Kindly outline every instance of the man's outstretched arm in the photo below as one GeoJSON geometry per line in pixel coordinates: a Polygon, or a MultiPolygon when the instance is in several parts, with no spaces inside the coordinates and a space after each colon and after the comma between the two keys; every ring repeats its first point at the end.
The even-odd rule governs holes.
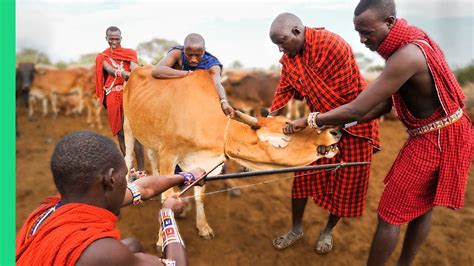
{"type": "Polygon", "coordinates": [[[215,85],[216,91],[218,95],[220,100],[221,108],[223,110],[224,114],[231,117],[232,118],[234,117],[235,113],[234,109],[230,106],[229,102],[228,102],[224,87],[222,86],[221,81],[221,70],[220,66],[217,65],[210,67],[209,72],[213,79],[215,85]]]}
{"type": "Polygon", "coordinates": [[[154,66],[151,73],[152,77],[159,79],[176,78],[184,77],[190,73],[190,71],[173,69],[173,66],[178,63],[182,52],[179,50],[172,50],[161,60],[154,66]]]}
{"type": "Polygon", "coordinates": [[[379,77],[370,85],[364,90],[360,94],[354,101],[322,114],[318,115],[317,119],[318,125],[342,125],[354,121],[358,121],[362,122],[362,119],[373,118],[367,116],[371,110],[376,110],[379,105],[385,102],[411,77],[423,68],[426,63],[424,57],[419,48],[414,45],[410,44],[395,53],[387,62],[383,71],[379,77]]]}
{"type": "MultiPolygon", "coordinates": [[[[182,184],[185,178],[181,175],[172,175],[170,176],[146,176],[138,179],[133,182],[138,188],[141,195],[141,200],[146,200],[158,195],[159,195],[170,188],[182,184]]],[[[131,191],[127,188],[125,195],[124,201],[122,207],[132,204],[133,200],[133,196],[131,191]]],[[[205,172],[202,168],[197,168],[190,172],[194,175],[195,179],[199,179],[205,172]]]]}

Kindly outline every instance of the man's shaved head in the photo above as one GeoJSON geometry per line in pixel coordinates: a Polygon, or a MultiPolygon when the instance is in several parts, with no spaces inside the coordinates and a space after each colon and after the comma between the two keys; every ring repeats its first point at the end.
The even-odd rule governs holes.
{"type": "Polygon", "coordinates": [[[295,15],[291,13],[282,13],[275,18],[271,25],[270,32],[270,36],[272,36],[272,32],[274,34],[288,34],[290,33],[292,29],[297,28],[301,30],[302,31],[304,30],[304,26],[301,20],[295,15]]]}
{"type": "Polygon", "coordinates": [[[184,47],[194,47],[192,48],[198,47],[205,48],[205,42],[203,37],[199,34],[195,33],[192,33],[187,35],[184,41],[184,47]]]}
{"type": "Polygon", "coordinates": [[[282,13],[275,18],[271,25],[270,30],[270,38],[274,44],[278,46],[280,52],[282,52],[292,57],[298,54],[303,50],[305,37],[305,28],[301,20],[295,15],[291,13],[282,13]]]}
{"type": "Polygon", "coordinates": [[[105,175],[111,167],[117,170],[121,168],[126,169],[125,163],[121,153],[113,141],[106,137],[90,131],[81,131],[68,134],[59,141],[53,153],[51,161],[51,168],[56,186],[62,196],[85,193],[100,177],[105,175]]]}

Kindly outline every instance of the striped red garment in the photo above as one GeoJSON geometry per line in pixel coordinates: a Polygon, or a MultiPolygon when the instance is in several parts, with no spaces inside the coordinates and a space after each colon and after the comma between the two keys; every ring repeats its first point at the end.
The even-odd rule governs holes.
{"type": "MultiPolygon", "coordinates": [[[[360,73],[350,46],[339,36],[322,28],[313,29],[305,27],[305,42],[302,54],[291,57],[285,54],[280,61],[283,65],[281,79],[272,103],[272,112],[283,108],[292,97],[298,98],[305,97],[311,111],[325,112],[354,100],[367,85],[360,73]]],[[[355,167],[342,168],[333,173],[328,172],[308,175],[303,177],[295,177],[293,188],[293,198],[303,198],[313,196],[318,204],[332,213],[342,217],[353,217],[362,215],[365,203],[370,166],[359,166],[355,167]]],[[[340,152],[335,158],[318,160],[317,164],[335,163],[340,161],[349,162],[371,161],[373,149],[379,149],[380,145],[377,119],[370,122],[357,125],[345,130],[341,140],[338,145],[340,152]]],[[[295,176],[301,175],[306,172],[296,172],[295,176]]]]}
{"type": "MultiPolygon", "coordinates": [[[[343,167],[336,170],[313,172],[315,171],[307,171],[295,172],[292,193],[292,198],[306,198],[312,196],[317,204],[331,213],[341,217],[354,217],[361,216],[364,211],[370,172],[370,165],[358,166],[343,167]]],[[[362,138],[357,137],[344,133],[338,145],[339,149],[339,153],[332,159],[321,159],[311,165],[324,164],[330,164],[342,162],[370,162],[372,158],[372,145],[362,138]]]]}
{"type": "MultiPolygon", "coordinates": [[[[446,127],[418,136],[410,136],[407,142],[400,152],[385,180],[386,186],[381,198],[378,210],[379,216],[385,221],[392,224],[399,225],[406,223],[430,210],[435,206],[446,206],[454,209],[463,208],[468,172],[474,153],[474,131],[468,117],[464,114],[458,121],[446,127]]],[[[399,49],[412,42],[419,47],[425,56],[429,68],[442,106],[428,118],[420,119],[413,116],[409,111],[398,92],[393,97],[393,103],[402,122],[410,129],[417,128],[428,124],[450,115],[463,106],[464,96],[439,47],[421,30],[413,26],[408,25],[404,19],[398,19],[377,52],[387,59],[399,49]]]]}
{"type": "MultiPolygon", "coordinates": [[[[316,29],[305,27],[305,42],[302,54],[291,57],[285,54],[279,62],[283,65],[280,82],[274,96],[271,109],[272,113],[284,107],[291,98],[306,98],[311,111],[326,112],[354,100],[367,85],[360,73],[353,54],[350,45],[339,36],[322,28],[316,28],[316,29]]],[[[373,121],[356,125],[350,128],[346,129],[351,134],[362,137],[367,138],[376,148],[380,147],[378,128],[378,119],[373,121]]]]}

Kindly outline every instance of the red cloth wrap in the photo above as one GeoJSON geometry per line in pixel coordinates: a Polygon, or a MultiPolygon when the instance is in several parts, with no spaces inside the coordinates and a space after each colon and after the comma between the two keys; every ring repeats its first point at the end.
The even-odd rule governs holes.
{"type": "MultiPolygon", "coordinates": [[[[384,182],[386,186],[381,198],[378,210],[379,216],[386,222],[397,225],[404,224],[425,213],[435,206],[446,206],[454,209],[463,208],[468,172],[474,151],[474,132],[468,117],[464,115],[460,120],[444,128],[418,136],[410,136],[395,161],[384,182]]],[[[438,45],[434,42],[421,30],[413,26],[408,25],[404,19],[398,19],[378,51],[386,60],[399,49],[410,43],[417,45],[423,53],[434,81],[438,96],[442,106],[428,118],[420,119],[413,116],[409,111],[398,92],[392,97],[395,108],[400,119],[409,129],[420,127],[450,115],[463,106],[464,96],[438,45]]]]}
{"type": "MultiPolygon", "coordinates": [[[[283,108],[291,98],[306,98],[311,111],[326,112],[354,100],[362,90],[366,87],[366,83],[360,73],[350,46],[339,36],[321,28],[314,29],[305,27],[305,41],[302,53],[292,57],[285,54],[280,61],[283,66],[281,79],[275,94],[271,108],[272,112],[283,108]]],[[[339,169],[335,172],[328,172],[312,174],[305,172],[295,172],[295,179],[293,185],[293,198],[305,198],[312,195],[317,204],[340,217],[352,217],[362,215],[366,196],[370,166],[357,166],[339,169]],[[309,174],[302,177],[297,177],[303,174],[309,174]]],[[[341,140],[338,145],[341,153],[331,160],[322,159],[311,165],[342,162],[370,161],[373,148],[379,149],[380,145],[377,119],[370,122],[357,125],[345,130],[341,140]]]]}
{"type": "Polygon", "coordinates": [[[29,216],[17,235],[16,242],[16,265],[75,265],[84,250],[93,242],[102,238],[113,238],[118,240],[120,236],[119,232],[116,228],[117,217],[112,213],[105,209],[90,205],[77,203],[66,204],[60,207],[49,216],[32,236],[28,237],[29,231],[40,215],[53,206],[61,199],[57,196],[48,198],[29,216]]]}
{"type": "Polygon", "coordinates": [[[101,53],[98,54],[96,58],[96,96],[99,98],[100,102],[104,104],[108,111],[109,122],[113,135],[116,135],[122,127],[123,113],[122,101],[123,91],[112,91],[106,98],[104,87],[108,88],[113,84],[114,86],[124,85],[125,81],[122,77],[116,77],[113,75],[106,72],[103,68],[103,62],[107,61],[113,68],[113,64],[111,58],[118,64],[123,61],[124,71],[130,71],[130,66],[131,62],[138,63],[136,52],[132,49],[129,49],[120,47],[115,49],[108,48],[101,53]]]}

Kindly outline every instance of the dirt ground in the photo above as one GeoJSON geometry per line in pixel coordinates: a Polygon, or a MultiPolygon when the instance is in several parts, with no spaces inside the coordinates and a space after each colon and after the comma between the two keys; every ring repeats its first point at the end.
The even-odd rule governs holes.
{"type": "MultiPolygon", "coordinates": [[[[334,231],[335,245],[333,250],[329,255],[321,256],[313,251],[317,237],[327,218],[327,213],[310,201],[306,208],[304,219],[305,238],[283,252],[275,250],[271,244],[271,240],[278,235],[289,230],[291,222],[291,206],[290,196],[292,179],[289,174],[250,178],[236,181],[237,185],[248,185],[270,180],[278,180],[274,182],[242,188],[240,197],[231,197],[224,193],[210,194],[206,199],[206,211],[209,223],[216,235],[213,240],[204,240],[199,237],[195,226],[194,209],[186,219],[178,220],[179,227],[186,246],[190,265],[294,265],[365,265],[376,224],[376,209],[383,187],[382,181],[407,135],[398,121],[385,121],[381,126],[383,150],[374,156],[368,194],[366,211],[363,217],[354,219],[343,219],[334,231]]],[[[72,131],[90,129],[85,122],[85,117],[67,117],[61,116],[55,119],[50,116],[28,121],[26,111],[22,109],[19,112],[18,122],[22,135],[17,139],[16,154],[16,225],[18,229],[32,210],[47,196],[56,193],[49,166],[53,148],[60,138],[72,131]]],[[[464,209],[456,211],[445,208],[435,208],[431,230],[415,261],[415,265],[474,265],[474,169],[471,167],[464,209]]],[[[146,202],[141,206],[124,208],[118,225],[124,237],[134,236],[141,240],[148,252],[156,254],[155,247],[157,228],[157,214],[161,204],[157,199],[146,202]]],[[[404,226],[396,249],[390,260],[389,265],[394,265],[400,252],[405,228],[404,226]]],[[[207,193],[225,188],[222,181],[208,182],[207,193]]],[[[111,136],[104,113],[104,128],[98,132],[107,136],[111,136]]],[[[151,170],[147,161],[147,170],[151,170]]]]}

